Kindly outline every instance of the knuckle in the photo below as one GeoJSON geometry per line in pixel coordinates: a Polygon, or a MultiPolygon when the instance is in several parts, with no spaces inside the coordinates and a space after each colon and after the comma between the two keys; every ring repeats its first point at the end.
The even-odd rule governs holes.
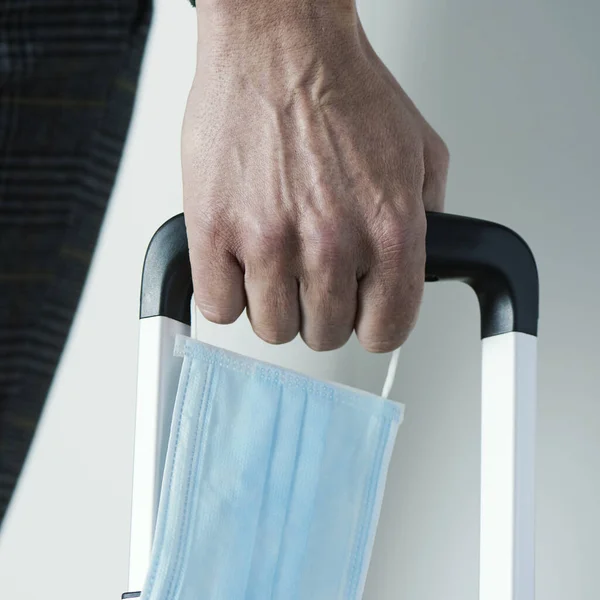
{"type": "Polygon", "coordinates": [[[385,326],[381,322],[380,327],[375,327],[367,331],[359,332],[357,336],[360,343],[366,350],[372,353],[385,353],[394,351],[404,343],[412,330],[412,321],[403,322],[396,319],[388,319],[385,326]]]}
{"type": "Polygon", "coordinates": [[[396,244],[402,242],[407,235],[408,230],[410,226],[406,219],[399,215],[394,215],[387,218],[381,223],[380,238],[383,242],[390,244],[396,244]]]}
{"type": "Polygon", "coordinates": [[[221,211],[216,210],[216,208],[212,207],[203,210],[201,215],[186,218],[188,226],[190,242],[190,250],[195,251],[202,251],[208,248],[215,250],[231,245],[234,237],[234,233],[232,224],[221,211]]]}
{"type": "Polygon", "coordinates": [[[328,316],[314,320],[312,326],[303,328],[302,333],[302,338],[308,347],[315,351],[322,352],[336,350],[344,346],[351,336],[354,329],[353,320],[347,319],[341,316],[342,313],[334,308],[332,311],[324,311],[328,316]]]}
{"type": "Polygon", "coordinates": [[[250,255],[271,261],[275,258],[280,258],[289,246],[293,237],[289,226],[283,222],[265,222],[256,224],[252,230],[251,234],[247,234],[245,244],[250,255]]]}
{"type": "Polygon", "coordinates": [[[347,261],[349,253],[349,247],[351,243],[348,227],[341,222],[337,223],[332,220],[326,222],[322,222],[312,227],[305,239],[305,253],[312,261],[321,267],[336,269],[347,261]]]}
{"type": "Polygon", "coordinates": [[[399,216],[386,219],[381,223],[377,235],[377,244],[379,248],[379,254],[386,258],[395,259],[403,252],[408,234],[408,224],[399,216]]]}
{"type": "Polygon", "coordinates": [[[411,260],[420,246],[424,247],[425,241],[427,223],[424,211],[421,210],[410,216],[394,215],[384,220],[379,227],[376,238],[376,243],[379,255],[384,261],[389,260],[396,263],[401,257],[411,260]]]}
{"type": "Polygon", "coordinates": [[[450,154],[449,149],[445,142],[438,134],[434,132],[427,144],[428,153],[430,155],[434,170],[441,175],[444,176],[448,170],[450,159],[450,154]]]}
{"type": "Polygon", "coordinates": [[[365,350],[371,353],[378,354],[392,352],[402,345],[405,340],[405,337],[401,336],[395,339],[370,336],[359,336],[359,341],[365,350]]]}
{"type": "Polygon", "coordinates": [[[296,334],[297,333],[290,328],[279,328],[272,326],[252,326],[257,336],[267,343],[273,345],[279,345],[287,343],[293,340],[296,334]]]}
{"type": "Polygon", "coordinates": [[[378,294],[371,297],[366,308],[369,318],[358,323],[357,336],[362,346],[370,352],[377,353],[383,353],[392,351],[401,346],[408,338],[416,323],[420,308],[424,284],[421,277],[409,277],[409,283],[402,277],[390,288],[388,282],[382,282],[378,294]]]}
{"type": "Polygon", "coordinates": [[[210,322],[221,325],[228,325],[233,323],[237,320],[239,313],[229,308],[207,303],[207,302],[198,301],[197,306],[204,318],[210,322]]]}
{"type": "Polygon", "coordinates": [[[321,352],[332,351],[341,348],[344,344],[346,340],[342,340],[333,336],[326,336],[320,337],[314,336],[307,336],[303,335],[303,340],[310,349],[317,352],[321,352]]]}
{"type": "Polygon", "coordinates": [[[217,209],[216,203],[210,203],[197,215],[192,224],[196,226],[205,232],[212,233],[222,230],[225,226],[225,221],[223,212],[217,209]]]}

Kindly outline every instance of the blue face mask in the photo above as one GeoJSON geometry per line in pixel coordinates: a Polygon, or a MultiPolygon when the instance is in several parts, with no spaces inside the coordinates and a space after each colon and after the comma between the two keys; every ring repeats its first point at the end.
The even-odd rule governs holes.
{"type": "Polygon", "coordinates": [[[390,456],[402,414],[401,405],[364,392],[317,380],[185,338],[178,338],[176,353],[184,357],[171,429],[150,569],[142,596],[146,600],[347,600],[361,598],[376,530],[390,456]]]}

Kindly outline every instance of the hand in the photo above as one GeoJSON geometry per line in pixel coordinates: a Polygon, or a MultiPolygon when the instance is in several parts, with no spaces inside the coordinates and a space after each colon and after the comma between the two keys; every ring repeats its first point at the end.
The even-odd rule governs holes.
{"type": "Polygon", "coordinates": [[[246,309],[255,332],[269,343],[286,343],[300,333],[307,344],[316,351],[340,348],[355,329],[361,343],[369,352],[388,352],[403,344],[415,324],[424,285],[426,210],[442,211],[449,153],[439,136],[432,130],[369,45],[353,7],[342,0],[330,0],[331,8],[306,9],[308,2],[247,0],[242,10],[236,2],[198,1],[199,42],[197,70],[187,105],[182,138],[184,204],[196,303],[207,320],[230,324],[246,309]]]}

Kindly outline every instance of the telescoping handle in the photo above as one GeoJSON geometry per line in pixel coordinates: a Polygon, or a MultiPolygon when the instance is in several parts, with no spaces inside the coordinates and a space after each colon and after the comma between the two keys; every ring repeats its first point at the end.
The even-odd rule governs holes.
{"type": "MultiPolygon", "coordinates": [[[[539,296],[538,274],[534,258],[527,244],[512,230],[495,223],[448,214],[428,213],[426,278],[428,282],[455,280],[468,284],[476,293],[480,305],[482,349],[482,399],[480,537],[480,600],[534,600],[534,471],[537,331],[539,296]]],[[[130,550],[129,589],[121,598],[139,598],[148,568],[171,417],[182,359],[173,356],[174,339],[179,334],[190,334],[192,283],[186,232],[183,215],[177,215],[161,226],[150,242],[143,267],[140,307],[140,335],[130,550]]]]}

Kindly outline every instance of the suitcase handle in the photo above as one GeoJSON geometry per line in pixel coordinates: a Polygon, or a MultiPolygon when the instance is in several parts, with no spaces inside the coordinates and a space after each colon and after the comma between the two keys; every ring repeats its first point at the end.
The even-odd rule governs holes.
{"type": "MultiPolygon", "coordinates": [[[[460,216],[438,213],[427,213],[427,245],[426,282],[457,280],[467,283],[477,294],[481,312],[481,337],[485,338],[514,331],[537,336],[538,308],[538,275],[534,257],[524,240],[513,231],[496,223],[460,216]]],[[[144,263],[141,289],[140,318],[164,316],[186,324],[190,323],[190,301],[192,293],[191,274],[185,225],[183,214],[172,218],[159,228],[149,244],[144,263]]]]}
{"type": "MultiPolygon", "coordinates": [[[[482,357],[480,547],[480,600],[535,600],[534,527],[536,379],[538,303],[538,275],[534,257],[524,240],[511,230],[495,223],[447,214],[428,213],[426,281],[458,280],[467,283],[477,294],[481,316],[482,357]]],[[[165,223],[151,239],[144,262],[140,304],[140,335],[130,550],[129,591],[123,598],[138,598],[149,564],[171,417],[182,361],[172,355],[176,335],[189,335],[192,282],[184,215],[178,215],[165,223]]]]}

